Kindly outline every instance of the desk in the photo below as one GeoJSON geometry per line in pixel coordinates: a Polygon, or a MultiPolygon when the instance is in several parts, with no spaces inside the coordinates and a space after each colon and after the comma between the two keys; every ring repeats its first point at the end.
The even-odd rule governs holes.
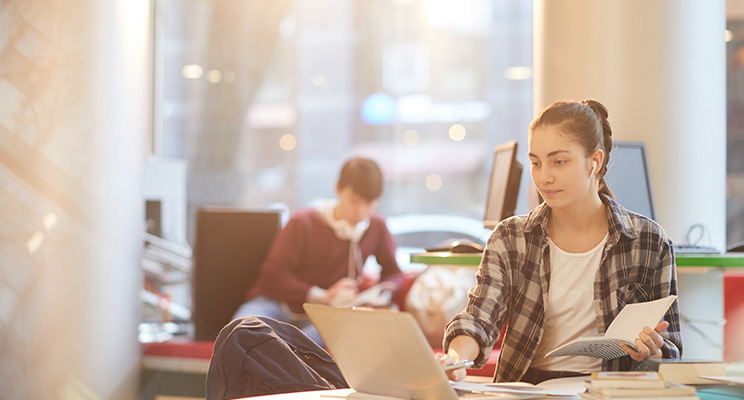
{"type": "MultiPolygon", "coordinates": [[[[675,258],[678,272],[679,306],[683,339],[683,354],[685,358],[696,359],[723,359],[724,330],[725,320],[724,315],[723,274],[725,270],[734,269],[744,270],[744,253],[726,253],[722,254],[677,254],[675,258]]],[[[475,268],[480,264],[482,253],[473,253],[429,252],[431,253],[415,253],[410,256],[411,262],[432,265],[451,265],[475,268]]]]}
{"type": "MultiPolygon", "coordinates": [[[[354,389],[336,389],[334,390],[326,390],[280,394],[252,397],[248,399],[255,400],[304,400],[337,399],[341,399],[346,398],[349,394],[354,393],[354,389]]],[[[742,395],[742,389],[734,386],[718,386],[698,390],[697,395],[702,400],[727,400],[740,399],[742,395]]],[[[395,399],[391,397],[367,395],[365,398],[382,400],[389,399],[395,399]]]]}
{"type": "MultiPolygon", "coordinates": [[[[677,254],[675,258],[679,272],[688,272],[687,268],[744,268],[744,253],[725,253],[721,254],[677,254]]],[[[428,252],[426,253],[414,253],[410,255],[411,262],[433,265],[452,265],[477,267],[480,263],[482,253],[462,253],[440,252],[428,252]]],[[[699,272],[706,272],[704,269],[699,272]]]]}
{"type": "MultiPolygon", "coordinates": [[[[354,393],[354,389],[345,389],[323,390],[313,391],[289,393],[251,397],[245,399],[258,400],[312,400],[340,398],[346,398],[349,394],[354,393]]],[[[697,394],[701,400],[727,400],[740,399],[744,397],[744,386],[738,385],[723,385],[697,386],[697,394]]],[[[744,372],[744,363],[731,363],[727,368],[727,376],[741,376],[744,372]]],[[[484,379],[480,377],[467,376],[466,381],[481,383],[490,383],[491,379],[484,379]]],[[[370,395],[363,395],[365,399],[374,400],[396,399],[390,397],[370,395]]]]}

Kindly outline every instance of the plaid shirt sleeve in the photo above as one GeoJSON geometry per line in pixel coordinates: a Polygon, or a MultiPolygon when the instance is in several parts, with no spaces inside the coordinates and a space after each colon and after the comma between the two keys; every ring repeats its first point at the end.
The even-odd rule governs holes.
{"type": "Polygon", "coordinates": [[[489,240],[489,244],[485,250],[476,277],[476,285],[471,288],[468,293],[468,302],[465,310],[455,317],[447,326],[445,334],[445,342],[443,348],[447,350],[450,342],[455,336],[464,335],[472,337],[478,342],[481,352],[475,360],[476,367],[481,367],[485,364],[498,336],[506,310],[505,301],[508,296],[508,275],[505,270],[504,265],[499,255],[490,248],[493,241],[498,241],[498,235],[495,231],[489,240]]]}
{"type": "Polygon", "coordinates": [[[534,243],[526,236],[524,227],[527,216],[517,216],[505,220],[497,226],[489,239],[476,276],[476,285],[470,289],[466,309],[451,320],[446,329],[443,349],[447,351],[449,344],[454,337],[464,334],[473,338],[479,343],[480,353],[474,361],[477,367],[484,365],[487,360],[503,326],[509,321],[509,327],[502,346],[498,367],[500,371],[510,371],[518,379],[529,364],[541,332],[543,317],[543,294],[547,293],[547,286],[543,287],[546,276],[543,266],[539,241],[534,243]]]}

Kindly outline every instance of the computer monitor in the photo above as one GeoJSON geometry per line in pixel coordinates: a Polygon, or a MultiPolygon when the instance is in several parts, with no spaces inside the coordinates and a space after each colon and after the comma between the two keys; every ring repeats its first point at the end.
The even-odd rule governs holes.
{"type": "Polygon", "coordinates": [[[616,200],[627,209],[646,216],[652,219],[656,220],[655,208],[646,147],[644,142],[620,141],[615,141],[610,156],[608,172],[605,177],[605,181],[609,188],[615,195],[616,200]]]}
{"type": "Polygon", "coordinates": [[[502,220],[513,215],[516,207],[517,200],[522,172],[522,165],[516,160],[517,146],[516,140],[496,146],[495,150],[491,172],[487,197],[486,209],[484,219],[484,227],[492,229],[502,220]]]}

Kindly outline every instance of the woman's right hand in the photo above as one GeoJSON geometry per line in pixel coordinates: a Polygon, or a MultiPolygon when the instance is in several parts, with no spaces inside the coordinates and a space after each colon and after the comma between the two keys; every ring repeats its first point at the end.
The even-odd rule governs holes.
{"type": "Polygon", "coordinates": [[[448,378],[453,381],[459,381],[464,379],[468,375],[464,366],[456,369],[446,370],[446,367],[459,361],[470,360],[476,360],[479,355],[480,349],[477,341],[472,337],[465,335],[459,335],[452,339],[447,350],[447,354],[439,354],[438,359],[448,378]]]}
{"type": "Polygon", "coordinates": [[[441,366],[445,371],[448,378],[453,381],[461,381],[468,375],[464,367],[456,368],[457,369],[446,370],[446,367],[453,364],[460,360],[457,360],[451,356],[447,354],[438,354],[438,360],[441,366]]]}

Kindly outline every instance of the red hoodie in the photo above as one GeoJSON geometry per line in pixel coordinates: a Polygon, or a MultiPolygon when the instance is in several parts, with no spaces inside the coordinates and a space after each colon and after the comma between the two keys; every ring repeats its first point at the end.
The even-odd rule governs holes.
{"type": "MultiPolygon", "coordinates": [[[[331,227],[323,220],[315,209],[304,209],[295,213],[284,228],[278,233],[262,266],[261,273],[257,282],[247,293],[246,301],[260,295],[279,301],[287,303],[293,311],[300,312],[309,290],[313,285],[326,289],[343,277],[347,278],[350,246],[349,240],[342,240],[337,237],[331,227]]],[[[363,263],[370,254],[375,256],[381,268],[380,280],[402,283],[403,277],[395,258],[396,245],[393,238],[386,226],[383,217],[376,214],[371,217],[369,226],[359,242],[363,263]]]]}

